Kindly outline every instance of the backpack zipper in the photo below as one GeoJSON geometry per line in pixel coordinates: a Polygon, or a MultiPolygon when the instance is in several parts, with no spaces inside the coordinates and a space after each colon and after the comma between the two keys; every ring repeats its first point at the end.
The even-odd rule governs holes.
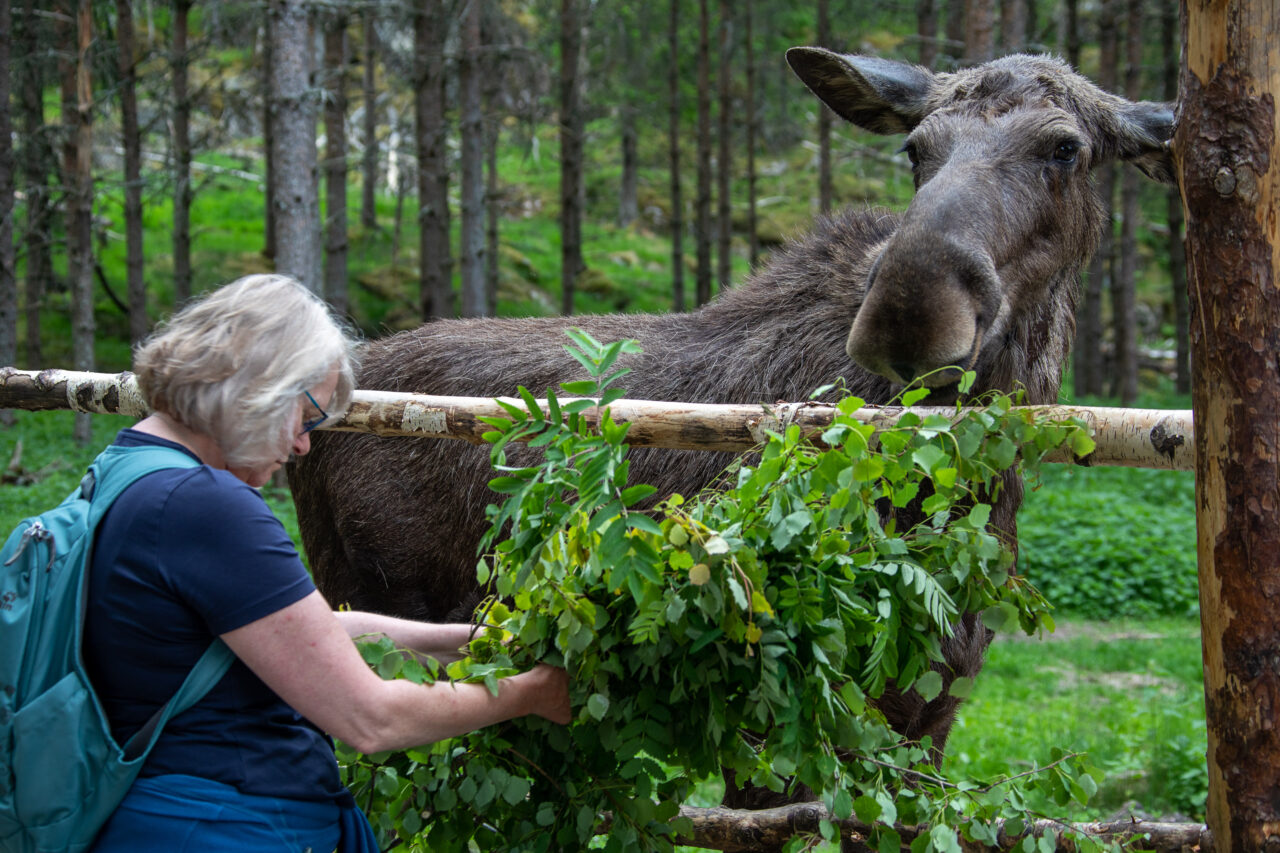
{"type": "Polygon", "coordinates": [[[54,543],[54,535],[38,521],[34,521],[22,534],[17,548],[10,558],[3,565],[7,567],[17,561],[24,551],[32,541],[43,541],[49,543],[50,553],[46,571],[50,570],[56,556],[56,547],[54,543]]]}

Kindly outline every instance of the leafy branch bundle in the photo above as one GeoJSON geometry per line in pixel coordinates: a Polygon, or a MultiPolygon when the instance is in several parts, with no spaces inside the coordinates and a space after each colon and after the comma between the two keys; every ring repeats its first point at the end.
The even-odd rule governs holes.
{"type": "MultiPolygon", "coordinates": [[[[1053,627],[1044,598],[1012,572],[1012,553],[986,526],[1002,472],[1016,464],[1033,471],[1047,452],[1067,441],[1082,454],[1093,444],[1081,424],[1039,421],[1001,393],[984,398],[987,407],[955,421],[906,413],[894,428],[877,433],[852,417],[864,402],[847,396],[819,445],[804,441],[795,427],[771,436],[758,457],[728,469],[718,487],[689,499],[674,494],[647,512],[635,508],[655,489],[628,483],[626,428],[603,413],[598,434],[589,430],[581,413],[619,399],[617,358],[637,348],[631,341],[604,345],[576,331],[570,349],[592,378],[560,386],[577,399],[562,401],[549,392],[545,410],[522,388],[525,407],[507,406],[510,417],[492,421],[493,489],[508,497],[488,510],[491,522],[478,572],[494,594],[477,613],[478,628],[467,658],[449,666],[448,677],[489,683],[543,659],[569,670],[579,718],[566,728],[529,718],[396,756],[345,757],[352,790],[368,799],[372,820],[416,849],[570,850],[587,848],[605,811],[612,813],[605,850],[670,849],[689,823],[677,817],[694,784],[730,766],[740,778],[780,791],[790,784],[807,785],[839,819],[854,816],[879,826],[876,839],[885,851],[899,848],[895,822],[933,825],[912,847],[958,852],[957,828],[973,840],[995,840],[983,820],[1017,815],[1017,791],[948,783],[928,762],[928,743],[904,743],[874,706],[889,681],[932,698],[942,690],[940,641],[961,613],[975,612],[993,629],[1016,625],[1026,632],[1053,627]],[[901,529],[891,510],[919,501],[925,520],[901,529]],[[511,446],[526,440],[541,456],[511,446]]],[[[1066,756],[1034,779],[1082,802],[1094,787],[1078,761],[1066,756]]],[[[423,679],[436,675],[384,645],[366,648],[367,658],[384,673],[423,679]]],[[[909,406],[925,394],[915,390],[901,401],[909,406]]],[[[950,688],[957,695],[971,686],[958,679],[950,688]]]]}

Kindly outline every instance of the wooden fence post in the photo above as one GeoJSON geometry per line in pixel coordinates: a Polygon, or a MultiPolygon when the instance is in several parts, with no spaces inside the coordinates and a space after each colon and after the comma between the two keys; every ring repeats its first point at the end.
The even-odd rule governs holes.
{"type": "Polygon", "coordinates": [[[1178,128],[1174,146],[1187,218],[1188,267],[1196,434],[1196,494],[1199,571],[1208,739],[1208,822],[1217,851],[1280,851],[1280,420],[1280,240],[1277,235],[1280,168],[1275,99],[1280,92],[1280,11],[1271,0],[1183,0],[1185,62],[1181,80],[1178,128]]]}

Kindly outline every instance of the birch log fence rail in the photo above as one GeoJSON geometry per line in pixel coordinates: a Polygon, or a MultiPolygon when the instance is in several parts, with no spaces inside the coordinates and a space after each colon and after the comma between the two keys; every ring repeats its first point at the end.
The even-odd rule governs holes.
{"type": "MultiPolygon", "coordinates": [[[[761,443],[766,431],[779,431],[794,423],[810,436],[820,434],[831,422],[835,409],[827,404],[782,402],[766,405],[728,405],[621,399],[609,406],[615,422],[629,424],[629,445],[715,451],[747,451],[761,443]]],[[[1086,457],[1076,459],[1064,448],[1050,462],[1176,470],[1192,470],[1194,435],[1190,410],[1152,410],[1058,405],[1033,407],[1038,413],[1057,418],[1079,417],[1088,427],[1098,447],[1086,457]]],[[[498,400],[523,406],[517,398],[478,398],[357,390],[348,411],[324,428],[381,435],[461,439],[478,445],[489,428],[480,418],[507,416],[498,400]]],[[[38,371],[1,367],[0,372],[0,409],[59,410],[140,417],[149,413],[132,373],[106,374],[51,369],[38,371]]],[[[876,425],[893,425],[907,410],[901,407],[866,407],[857,413],[858,420],[876,425]]],[[[914,413],[956,416],[955,408],[914,407],[914,413]]]]}

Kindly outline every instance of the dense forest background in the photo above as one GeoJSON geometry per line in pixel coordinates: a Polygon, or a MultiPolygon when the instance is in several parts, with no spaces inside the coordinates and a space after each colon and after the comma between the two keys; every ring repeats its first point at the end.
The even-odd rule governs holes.
{"type": "MultiPolygon", "coordinates": [[[[839,122],[794,78],[782,57],[787,46],[810,44],[913,61],[943,71],[1018,50],[1056,52],[1104,87],[1136,99],[1173,99],[1178,67],[1176,4],[1131,0],[573,0],[276,0],[254,3],[131,0],[0,0],[0,364],[106,370],[127,369],[130,344],[190,296],[248,272],[276,269],[299,277],[370,336],[443,316],[693,309],[742,278],[778,244],[835,206],[905,206],[911,191],[910,171],[896,139],[871,136],[839,122]]],[[[1106,167],[1096,177],[1114,223],[1085,279],[1070,393],[1077,399],[1107,395],[1131,405],[1145,387],[1188,387],[1181,207],[1176,194],[1139,179],[1135,169],[1106,167]]]]}

